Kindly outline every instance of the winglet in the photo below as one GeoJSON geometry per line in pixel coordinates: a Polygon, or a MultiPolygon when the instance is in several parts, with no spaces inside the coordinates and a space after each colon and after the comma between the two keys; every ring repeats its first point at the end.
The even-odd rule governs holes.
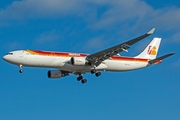
{"type": "Polygon", "coordinates": [[[155,29],[156,28],[152,28],[147,34],[151,35],[152,34],[154,33],[155,29]]]}

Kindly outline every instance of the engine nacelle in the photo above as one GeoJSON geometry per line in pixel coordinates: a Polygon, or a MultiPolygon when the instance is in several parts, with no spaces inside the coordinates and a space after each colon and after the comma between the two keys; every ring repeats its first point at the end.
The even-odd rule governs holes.
{"type": "Polygon", "coordinates": [[[71,60],[70,60],[72,65],[78,66],[82,66],[86,64],[87,62],[86,57],[72,57],[71,60]]]}
{"type": "Polygon", "coordinates": [[[59,70],[49,70],[47,74],[48,76],[48,78],[60,78],[64,76],[64,74],[59,70]]]}

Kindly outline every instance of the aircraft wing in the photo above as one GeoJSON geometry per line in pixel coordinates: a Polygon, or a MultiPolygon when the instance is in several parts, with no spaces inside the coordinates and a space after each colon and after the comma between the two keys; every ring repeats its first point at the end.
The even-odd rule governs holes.
{"type": "Polygon", "coordinates": [[[150,65],[155,64],[160,61],[170,56],[176,54],[174,53],[170,53],[165,55],[152,60],[151,60],[148,62],[150,65]]]}
{"type": "Polygon", "coordinates": [[[113,56],[113,55],[117,55],[119,52],[126,51],[127,53],[127,49],[131,47],[130,46],[143,39],[147,37],[152,34],[153,34],[153,33],[155,30],[155,28],[152,29],[148,32],[138,37],[123,43],[117,45],[107,49],[101,51],[93,54],[88,55],[86,58],[86,60],[88,60],[90,65],[95,66],[97,66],[101,64],[101,62],[113,56]]]}

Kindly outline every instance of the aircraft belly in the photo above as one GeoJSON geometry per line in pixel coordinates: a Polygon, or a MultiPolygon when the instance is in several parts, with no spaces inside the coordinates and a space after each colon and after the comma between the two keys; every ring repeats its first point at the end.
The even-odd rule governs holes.
{"type": "Polygon", "coordinates": [[[75,66],[67,63],[65,64],[64,65],[64,66],[58,68],[61,70],[63,70],[73,72],[90,72],[92,67],[90,66],[75,66]]]}
{"type": "Polygon", "coordinates": [[[106,61],[106,63],[107,67],[108,66],[106,70],[109,71],[125,71],[137,69],[146,67],[147,66],[147,62],[141,62],[127,61],[115,61],[110,60],[106,61]]]}

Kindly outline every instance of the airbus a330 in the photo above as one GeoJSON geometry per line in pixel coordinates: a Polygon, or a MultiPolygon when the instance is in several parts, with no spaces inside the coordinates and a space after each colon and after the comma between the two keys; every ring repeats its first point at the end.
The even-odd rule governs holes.
{"type": "Polygon", "coordinates": [[[154,33],[155,27],[148,32],[138,37],[128,41],[109,48],[92,54],[73,53],[65,52],[44,51],[36,50],[18,50],[10,52],[4,56],[3,57],[4,60],[10,63],[18,66],[20,70],[19,71],[21,74],[23,71],[23,66],[32,67],[34,67],[55,68],[55,70],[48,70],[47,74],[49,78],[59,78],[67,76],[71,74],[73,74],[77,75],[77,80],[82,82],[83,84],[87,82],[87,79],[83,78],[83,74],[88,73],[88,72],[94,74],[98,77],[100,76],[102,71],[120,72],[134,70],[144,68],[152,65],[161,63],[163,59],[175,54],[176,53],[170,53],[160,57],[156,58],[161,40],[161,38],[153,38],[153,39],[144,50],[139,55],[134,57],[130,57],[120,56],[119,52],[127,52],[130,47],[130,46],[154,33]]]}

